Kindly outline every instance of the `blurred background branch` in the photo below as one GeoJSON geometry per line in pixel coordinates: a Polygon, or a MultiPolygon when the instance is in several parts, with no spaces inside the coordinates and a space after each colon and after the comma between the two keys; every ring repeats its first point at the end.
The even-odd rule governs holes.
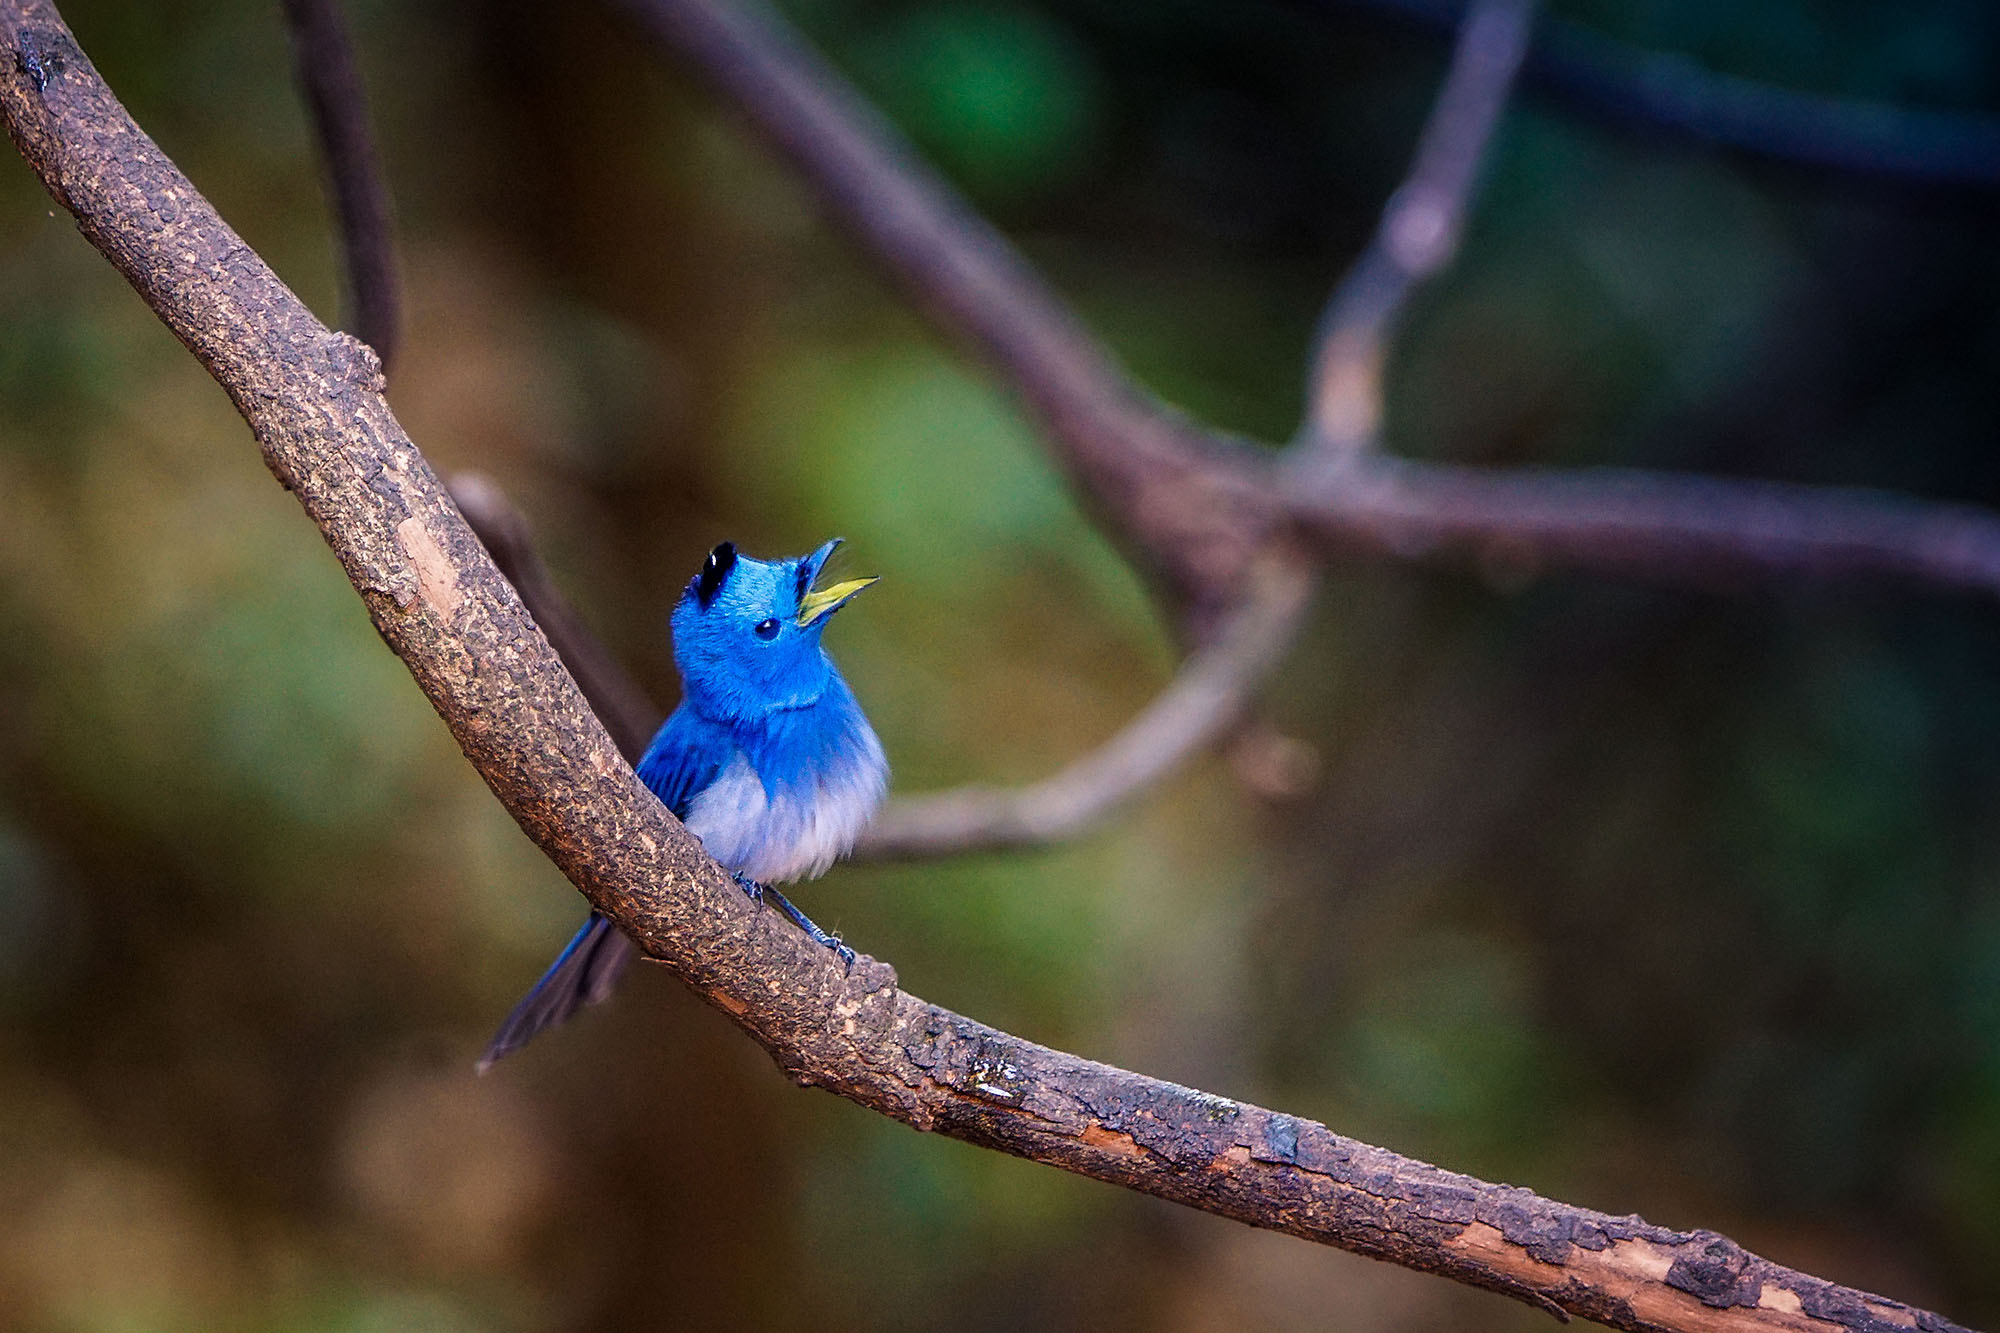
{"type": "MultiPolygon", "coordinates": [[[[1927,110],[1888,102],[1824,95],[1715,71],[1684,55],[1639,48],[1562,17],[1545,17],[1538,23],[1525,68],[1530,80],[1584,108],[1638,126],[1801,165],[1985,189],[2000,183],[2000,116],[1927,110]]],[[[1457,0],[1313,0],[1320,6],[1378,10],[1440,30],[1452,30],[1472,7],[1457,0]]]]}
{"type": "MultiPolygon", "coordinates": [[[[1450,262],[1482,157],[1524,52],[1534,7],[1523,0],[1491,0],[1468,11],[1451,68],[1407,179],[1389,203],[1374,239],[1329,302],[1313,360],[1312,414],[1272,502],[1335,547],[1414,559],[1471,552],[1492,569],[1595,568],[1670,580],[1792,574],[1890,574],[1955,586],[2000,587],[2000,522],[1971,510],[1926,507],[1890,496],[1830,496],[1801,487],[1644,475],[1500,474],[1390,462],[1344,476],[1352,452],[1378,432],[1382,343],[1415,286],[1450,262]]],[[[1050,417],[1060,451],[1090,459],[1083,476],[1125,478],[1096,492],[1097,508],[1153,568],[1173,568],[1185,538],[1178,530],[1201,510],[1200,492],[1178,495],[1169,477],[1135,478],[1112,458],[1130,437],[1129,413],[1146,400],[1001,239],[905,153],[885,146],[894,134],[797,42],[779,39],[774,22],[704,4],[636,0],[635,11],[661,34],[693,44],[760,113],[861,229],[922,292],[942,293],[945,318],[993,350],[1032,402],[1065,404],[1050,417]]],[[[1206,619],[1196,616],[1197,635],[1212,636],[1163,695],[1104,747],[1037,785],[1006,791],[980,787],[898,800],[863,843],[860,855],[898,859],[1057,841],[1077,835],[1224,733],[1281,654],[1306,606],[1310,576],[1289,573],[1245,597],[1206,565],[1206,619]]],[[[539,574],[522,591],[531,608],[562,628],[556,642],[580,654],[586,693],[605,699],[616,734],[636,737],[634,691],[611,682],[592,692],[610,659],[539,574]]],[[[537,566],[521,523],[489,508],[490,488],[467,515],[498,555],[537,566]]],[[[1222,483],[1233,495],[1254,484],[1254,466],[1244,459],[1238,484],[1222,483]]],[[[1163,438],[1187,428],[1151,408],[1163,438]]]]}
{"type": "Polygon", "coordinates": [[[468,470],[449,477],[447,490],[470,526],[543,631],[627,762],[637,764],[667,711],[653,703],[559,591],[537,549],[528,520],[489,476],[468,470]]]}
{"type": "Polygon", "coordinates": [[[1506,583],[1558,568],[1596,570],[1655,580],[1725,587],[1748,578],[1873,576],[1990,595],[2000,592],[2000,515],[1977,506],[1932,502],[1861,488],[1845,489],[1623,469],[1487,468],[1373,457],[1350,467],[1334,486],[1285,499],[1297,519],[1329,546],[1395,559],[1471,558],[1506,583]]]}
{"type": "MultiPolygon", "coordinates": [[[[1047,779],[1015,790],[978,787],[897,799],[877,820],[855,852],[863,859],[906,859],[1051,843],[1077,836],[1229,732],[1243,716],[1252,693],[1283,656],[1309,603],[1314,578],[1298,552],[1273,543],[1165,691],[1110,741],[1047,779]]],[[[1312,368],[1312,411],[1300,449],[1322,465],[1340,461],[1363,442],[1349,430],[1366,399],[1365,436],[1375,433],[1384,342],[1411,290],[1451,261],[1485,147],[1503,112],[1533,14],[1533,0],[1487,0],[1467,13],[1453,63],[1418,147],[1411,174],[1389,202],[1375,239],[1340,285],[1327,310],[1312,368]]],[[[451,486],[468,520],[508,574],[629,756],[634,758],[662,710],[638,705],[641,696],[548,580],[523,519],[488,479],[462,473],[451,486]]],[[[1100,382],[1112,378],[1108,354],[1062,317],[1024,269],[991,283],[1015,289],[1016,325],[1050,324],[1042,342],[1088,347],[1100,382]]],[[[747,65],[766,71],[763,87],[797,87],[810,77],[827,84],[830,70],[813,75],[806,53],[769,44],[747,65]]],[[[865,107],[823,86],[812,93],[858,123],[849,158],[867,162],[865,107]]],[[[906,167],[913,211],[945,218],[951,211],[941,182],[927,186],[906,167]]],[[[1097,417],[1122,395],[1118,386],[1102,382],[1078,396],[1087,417],[1097,417]]],[[[1117,436],[1117,419],[1072,424],[1084,442],[1117,436]]],[[[981,224],[960,214],[961,248],[978,253],[981,224]]],[[[1116,513],[1113,526],[1127,533],[1149,531],[1137,515],[1116,513]]],[[[698,14],[715,34],[733,31],[721,13],[698,14]]],[[[896,178],[886,161],[855,173],[877,180],[896,178]]],[[[1150,564],[1171,565],[1172,550],[1148,550],[1150,564]]],[[[946,259],[947,273],[972,262],[960,255],[946,259]]],[[[1110,492],[1098,504],[1123,502],[1123,493],[1110,492]]],[[[856,185],[842,193],[866,197],[869,189],[856,185]]],[[[989,235],[982,248],[1005,245],[989,235]]],[[[877,141],[893,131],[877,125],[877,141]]]]}
{"type": "MultiPolygon", "coordinates": [[[[1245,563],[1266,538],[1294,521],[1329,547],[1411,560],[1493,553],[1531,569],[1560,566],[1710,583],[1719,574],[1882,574],[1959,589],[2000,587],[2000,518],[1984,510],[1855,491],[1636,470],[1486,469],[1363,458],[1308,486],[1248,446],[1169,411],[1131,381],[1001,236],[915,159],[893,130],[767,8],[702,0],[615,0],[733,101],[787,156],[870,254],[907,283],[936,319],[982,347],[1008,382],[1041,412],[1050,438],[1099,511],[1149,568],[1177,571],[1179,589],[1202,591],[1196,609],[1211,615],[1234,600],[1245,563]]],[[[1495,63],[1471,62],[1487,76],[1503,73],[1526,12],[1510,6],[1492,20],[1501,38],[1495,63]]],[[[1314,395],[1332,392],[1323,373],[1314,395]]],[[[1475,104],[1494,109],[1491,91],[1475,104]]]]}
{"type": "Polygon", "coordinates": [[[374,140],[362,76],[339,0],[284,0],[283,9],[292,41],[296,76],[310,112],[336,217],[346,288],[345,328],[375,349],[386,371],[391,368],[399,348],[402,297],[389,191],[374,140]]]}
{"type": "Polygon", "coordinates": [[[1077,837],[1175,770],[1187,757],[1216,743],[1244,718],[1255,691],[1289,649],[1316,583],[1309,565],[1295,553],[1275,550],[1248,574],[1249,589],[1205,643],[1182,664],[1171,683],[1109,741],[1041,781],[1012,790],[970,787],[948,792],[903,797],[891,803],[865,833],[854,854],[862,859],[902,859],[1039,845],[1077,837]]]}
{"type": "Polygon", "coordinates": [[[1533,0],[1481,0],[1468,8],[1460,24],[1451,64],[1419,142],[1410,173],[1390,198],[1370,243],[1339,283],[1321,317],[1311,357],[1312,376],[1306,414],[1285,468],[1309,485],[1379,443],[1384,365],[1395,326],[1415,289],[1449,265],[1457,250],[1488,145],[1504,114],[1536,13],[1533,0]]]}
{"type": "Polygon", "coordinates": [[[979,349],[1034,411],[1056,457],[1126,549],[1190,605],[1196,634],[1237,599],[1244,570],[1266,538],[1269,517],[1224,460],[1208,448],[1204,430],[1165,408],[1133,380],[1003,235],[920,160],[893,127],[772,10],[695,0],[612,0],[647,33],[718,89],[790,161],[870,255],[897,276],[932,318],[979,349]]]}

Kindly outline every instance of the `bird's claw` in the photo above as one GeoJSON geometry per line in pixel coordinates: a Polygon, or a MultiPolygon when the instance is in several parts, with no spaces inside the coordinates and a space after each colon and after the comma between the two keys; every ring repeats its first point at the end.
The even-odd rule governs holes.
{"type": "Polygon", "coordinates": [[[781,893],[766,886],[760,886],[769,902],[776,906],[815,942],[836,954],[842,961],[845,968],[850,972],[856,960],[855,951],[843,943],[838,935],[829,933],[820,927],[795,906],[781,893]]]}
{"type": "Polygon", "coordinates": [[[739,872],[732,872],[732,877],[752,901],[761,905],[764,901],[765,886],[757,881],[751,879],[739,872]]]}
{"type": "Polygon", "coordinates": [[[838,934],[826,932],[816,928],[808,932],[815,941],[830,951],[841,960],[844,970],[851,973],[857,959],[856,952],[842,940],[838,934]]]}

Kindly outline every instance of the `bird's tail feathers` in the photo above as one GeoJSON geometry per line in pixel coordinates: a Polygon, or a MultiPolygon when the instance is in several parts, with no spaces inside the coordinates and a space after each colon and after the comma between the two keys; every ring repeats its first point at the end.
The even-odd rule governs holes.
{"type": "Polygon", "coordinates": [[[633,956],[635,946],[605,917],[594,911],[543,976],[507,1016],[475,1067],[482,1073],[497,1061],[520,1048],[543,1030],[567,1020],[580,1009],[607,999],[633,956]]]}

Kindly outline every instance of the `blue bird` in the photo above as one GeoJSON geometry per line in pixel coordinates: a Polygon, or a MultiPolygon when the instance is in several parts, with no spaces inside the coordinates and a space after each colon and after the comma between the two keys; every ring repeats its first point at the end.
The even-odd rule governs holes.
{"type": "MultiPolygon", "coordinates": [[[[728,541],[715,547],[680,599],[671,619],[675,661],[682,679],[683,701],[656,733],[636,773],[753,897],[772,901],[815,940],[852,962],[853,951],[811,922],[771,885],[819,875],[850,849],[885,795],[889,770],[879,740],[820,641],[831,615],[875,578],[858,578],[818,590],[812,586],[840,540],[836,538],[805,557],[769,562],[741,556],[728,541]]],[[[607,998],[633,955],[634,945],[595,910],[548,970],[505,1020],[477,1065],[482,1070],[580,1009],[607,998]]]]}

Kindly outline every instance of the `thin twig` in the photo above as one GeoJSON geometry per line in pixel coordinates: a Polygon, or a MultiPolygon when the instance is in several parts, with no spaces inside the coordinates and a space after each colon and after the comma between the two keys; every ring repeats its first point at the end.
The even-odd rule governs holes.
{"type": "Polygon", "coordinates": [[[636,764],[665,715],[589,628],[554,583],[536,547],[527,520],[492,479],[477,472],[460,472],[449,478],[448,490],[468,523],[530,611],[627,761],[636,764]]]}
{"type": "Polygon", "coordinates": [[[1047,779],[1017,788],[968,787],[895,801],[878,817],[854,851],[859,859],[901,860],[1051,843],[1078,837],[1139,793],[1171,774],[1189,757],[1220,740],[1243,718],[1251,697],[1290,646],[1315,582],[1311,568],[1294,554],[1277,555],[1252,573],[1248,598],[1220,626],[1212,642],[1187,658],[1168,687],[1111,739],[1047,779]]]}
{"type": "Polygon", "coordinates": [[[1955,1328],[1938,1317],[1774,1265],[1709,1232],[1681,1232],[1585,1210],[1462,1176],[1335,1135],[1321,1125],[1053,1051],[971,1022],[899,990],[890,967],[864,956],[848,968],[772,913],[758,910],[625,764],[567,672],[386,404],[377,358],[354,339],[327,331],[218,215],[118,105],[47,0],[0,0],[0,115],[44,186],[224,388],[253,429],[269,467],[318,525],[388,646],[401,658],[502,805],[601,912],[759,1042],[786,1072],[901,1121],[1251,1223],[1354,1250],[1640,1333],[1826,1328],[1874,1332],[1955,1328]]]}
{"type": "Polygon", "coordinates": [[[1330,472],[1377,443],[1381,416],[1383,366],[1395,325],[1417,288],[1450,263],[1458,249],[1466,215],[1489,144],[1503,114],[1533,26],[1534,0],[1480,0],[1465,13],[1447,75],[1424,130],[1409,174],[1388,201],[1370,244],[1337,287],[1319,322],[1306,418],[1288,465],[1308,475],[1330,472]]]}
{"type": "Polygon", "coordinates": [[[284,0],[283,8],[292,37],[296,76],[304,92],[321,150],[340,235],[347,308],[344,322],[349,331],[373,348],[386,369],[393,363],[400,339],[401,297],[390,200],[370,125],[366,96],[350,37],[337,0],[284,0]]]}
{"type": "MultiPolygon", "coordinates": [[[[1581,105],[1640,126],[1806,166],[1989,189],[2000,184],[2000,116],[1937,111],[1802,91],[1710,70],[1687,56],[1638,48],[1567,19],[1542,19],[1525,66],[1528,79],[1581,105]]],[[[1462,0],[1338,0],[1338,4],[1392,13],[1443,31],[1455,27],[1466,7],[1462,0]]]]}

